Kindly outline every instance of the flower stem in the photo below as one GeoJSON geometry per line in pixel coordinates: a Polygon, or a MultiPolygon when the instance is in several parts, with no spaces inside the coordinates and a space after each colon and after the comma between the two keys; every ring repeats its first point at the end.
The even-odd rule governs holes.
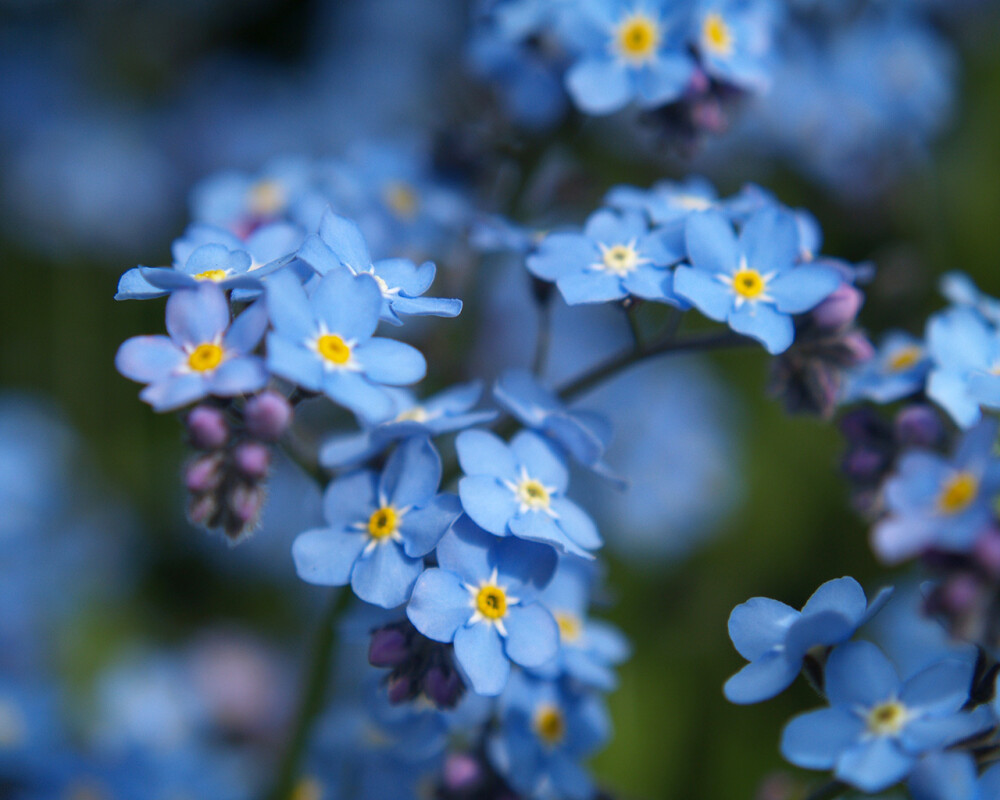
{"type": "Polygon", "coordinates": [[[292,796],[309,736],[315,721],[325,704],[327,698],[333,659],[337,638],[337,624],[347,606],[351,593],[349,588],[332,590],[313,637],[313,648],[304,677],[304,686],[287,746],[280,760],[272,787],[265,796],[267,800],[288,800],[292,796]]]}

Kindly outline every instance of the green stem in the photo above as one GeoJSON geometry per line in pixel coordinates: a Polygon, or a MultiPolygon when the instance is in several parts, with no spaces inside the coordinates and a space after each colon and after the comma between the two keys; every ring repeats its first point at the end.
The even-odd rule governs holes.
{"type": "Polygon", "coordinates": [[[337,638],[337,622],[347,607],[351,592],[349,588],[332,590],[313,637],[313,650],[306,669],[304,687],[290,737],[279,764],[273,786],[266,796],[267,800],[288,800],[293,794],[310,732],[317,717],[325,705],[337,638]]]}

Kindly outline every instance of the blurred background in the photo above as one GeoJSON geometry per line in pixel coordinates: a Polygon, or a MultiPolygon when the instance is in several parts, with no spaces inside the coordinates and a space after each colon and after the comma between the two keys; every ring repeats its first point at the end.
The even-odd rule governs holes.
{"type": "MultiPolygon", "coordinates": [[[[438,171],[463,169],[460,191],[485,210],[495,205],[505,166],[466,143],[490,124],[487,140],[509,144],[513,134],[494,123],[487,87],[470,77],[466,55],[470,10],[461,0],[156,0],[0,0],[0,508],[0,691],[28,674],[60,688],[33,693],[66,709],[74,733],[108,748],[177,747],[207,713],[228,737],[266,741],[279,732],[322,592],[297,580],[289,551],[293,536],[319,521],[319,490],[291,464],[276,464],[260,530],[237,548],[186,523],[180,471],[187,453],[176,418],[151,413],[112,366],[115,349],[128,336],[162,330],[162,302],[114,302],[118,276],[132,266],[169,264],[170,242],[184,230],[192,186],[222,169],[256,172],[278,155],[341,159],[369,141],[415,142],[438,171]]],[[[844,446],[834,424],[788,415],[767,393],[767,355],[759,350],[637,369],[627,391],[601,390],[590,399],[619,422],[611,459],[634,477],[626,496],[602,485],[578,489],[602,521],[609,567],[607,614],[635,643],[611,703],[616,736],[594,764],[600,780],[624,798],[752,798],[767,775],[784,770],[776,743],[783,720],[814,702],[803,684],[763,707],[738,708],[723,701],[721,683],[742,664],[725,634],[730,608],[753,595],[768,595],[799,607],[820,582],[849,573],[870,587],[887,579],[868,550],[866,523],[853,512],[837,467],[844,446]]],[[[936,278],[950,268],[967,271],[988,294],[1000,294],[997,221],[1000,217],[1000,65],[996,3],[965,3],[951,14],[929,10],[950,66],[944,87],[933,85],[936,127],[903,162],[876,176],[879,155],[842,153],[824,160],[782,126],[790,101],[775,91],[772,112],[749,109],[724,134],[686,153],[636,131],[635,120],[586,120],[546,158],[539,187],[518,210],[522,220],[580,222],[610,186],[706,172],[726,195],[752,179],[818,216],[826,235],[825,252],[878,267],[860,320],[873,333],[897,326],[919,334],[926,314],[941,305],[936,278]]],[[[437,326],[426,345],[435,387],[463,376],[464,342],[476,341],[476,374],[487,378],[532,349],[533,310],[525,271],[497,259],[481,261],[454,243],[434,251],[442,277],[469,305],[458,327],[437,326]]],[[[559,357],[579,335],[593,335],[595,356],[627,341],[612,322],[558,310],[551,376],[564,379],[586,365],[559,357]]],[[[533,134],[522,152],[564,129],[533,134]]]]}

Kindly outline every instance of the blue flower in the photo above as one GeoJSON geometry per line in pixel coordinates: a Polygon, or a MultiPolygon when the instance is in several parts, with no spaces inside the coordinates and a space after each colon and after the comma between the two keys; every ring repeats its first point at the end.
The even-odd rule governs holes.
{"type": "Polygon", "coordinates": [[[833,770],[836,778],[869,794],[881,791],[905,778],[915,767],[921,754],[942,749],[993,726],[992,714],[983,706],[967,714],[960,710],[968,700],[973,669],[964,662],[943,660],[901,683],[893,665],[874,644],[859,640],[835,648],[825,666],[825,691],[831,707],[800,715],[789,722],[782,735],[781,754],[792,763],[808,769],[833,770]]]}
{"type": "Polygon", "coordinates": [[[623,299],[629,295],[681,305],[673,293],[670,267],[684,257],[681,227],[650,231],[642,214],[635,212],[626,212],[620,215],[608,210],[599,210],[590,216],[582,233],[559,232],[550,234],[543,239],[536,252],[527,258],[527,269],[538,277],[555,283],[568,304],[593,303],[623,299]]]}
{"type": "Polygon", "coordinates": [[[557,653],[559,634],[557,625],[549,611],[535,601],[538,592],[550,579],[556,564],[555,552],[549,547],[511,538],[498,539],[481,530],[464,515],[442,539],[437,548],[438,568],[427,569],[417,581],[407,608],[407,617],[422,634],[433,640],[446,643],[453,642],[456,661],[477,694],[491,696],[499,694],[507,684],[511,661],[524,667],[538,667],[557,653]]]}
{"type": "Polygon", "coordinates": [[[418,268],[413,262],[402,258],[384,259],[373,263],[361,231],[353,222],[328,210],[321,221],[319,234],[308,237],[298,255],[301,260],[308,264],[321,275],[345,267],[354,274],[370,274],[375,278],[383,298],[380,318],[395,325],[402,325],[398,314],[447,317],[455,317],[461,312],[462,302],[456,299],[421,297],[435,279],[436,267],[432,262],[426,262],[418,268]]]}
{"type": "Polygon", "coordinates": [[[590,618],[587,614],[595,577],[593,562],[586,562],[572,556],[562,556],[551,581],[540,596],[540,602],[548,608],[555,618],[560,630],[560,645],[557,657],[553,661],[534,670],[535,674],[552,679],[567,676],[583,685],[607,691],[613,690],[617,685],[617,679],[612,668],[628,658],[630,651],[629,643],[619,629],[607,622],[590,618]]]}
{"type": "Polygon", "coordinates": [[[1000,796],[1000,765],[995,764],[979,776],[975,759],[971,753],[960,751],[934,751],[923,757],[910,775],[908,784],[913,800],[992,800],[1000,796]]]}
{"type": "Polygon", "coordinates": [[[727,681],[723,690],[731,702],[743,704],[755,703],[774,697],[790,685],[800,672],[805,654],[816,645],[828,646],[846,641],[886,603],[892,589],[884,589],[868,604],[863,590],[853,578],[845,577],[825,583],[817,589],[800,612],[778,601],[763,597],[756,597],[736,607],[729,618],[729,635],[740,654],[750,662],[727,681]]]}
{"type": "Polygon", "coordinates": [[[512,368],[503,373],[493,387],[493,395],[502,408],[514,415],[522,424],[545,435],[583,465],[600,475],[621,482],[603,459],[611,438],[611,424],[604,416],[595,412],[568,409],[553,392],[540,384],[529,371],[512,368]]]}
{"type": "Polygon", "coordinates": [[[955,552],[967,552],[992,518],[992,497],[1000,487],[1000,461],[993,456],[998,427],[995,421],[988,419],[966,433],[951,460],[929,451],[911,451],[903,456],[894,475],[887,482],[883,491],[888,515],[873,531],[872,541],[875,552],[887,562],[897,562],[931,548],[955,552]]]}
{"type": "Polygon", "coordinates": [[[478,430],[463,431],[455,440],[459,461],[466,476],[459,481],[459,493],[464,510],[478,525],[496,536],[512,536],[553,545],[562,551],[592,559],[590,551],[601,546],[602,542],[594,523],[581,508],[564,496],[569,480],[568,469],[563,460],[546,440],[530,431],[522,431],[508,444],[494,434],[478,430]]]}
{"type": "Polygon", "coordinates": [[[209,395],[229,397],[258,390],[267,383],[268,374],[261,359],[251,355],[267,328],[267,314],[262,303],[253,304],[230,325],[229,307],[223,292],[215,283],[206,282],[193,289],[186,289],[173,293],[167,302],[166,323],[169,336],[144,336],[129,338],[118,350],[115,361],[117,370],[129,379],[148,384],[139,397],[159,412],[176,409],[209,395]]]}
{"type": "Polygon", "coordinates": [[[293,555],[299,576],[310,583],[339,586],[350,583],[357,597],[388,609],[405,603],[424,566],[423,561],[462,511],[455,495],[437,494],[442,472],[440,456],[428,438],[407,439],[390,457],[381,475],[368,471],[357,472],[331,483],[324,494],[324,513],[329,527],[299,534],[293,545],[293,555]]]}
{"type": "Polygon", "coordinates": [[[720,213],[711,211],[689,217],[686,226],[686,241],[691,266],[679,266],[674,273],[674,289],[711,319],[727,322],[732,329],[761,341],[772,355],[782,352],[793,342],[795,330],[791,315],[810,311],[842,284],[839,274],[830,268],[809,264],[796,266],[800,251],[798,228],[792,215],[778,209],[766,209],[753,214],[747,221],[738,239],[730,222],[720,213]]]}
{"type": "Polygon", "coordinates": [[[971,307],[979,313],[987,320],[994,324],[1000,323],[1000,301],[980,291],[968,275],[960,272],[954,271],[943,275],[939,282],[939,288],[942,294],[954,305],[971,307]]]}
{"type": "Polygon", "coordinates": [[[422,355],[410,345],[384,338],[372,337],[378,322],[383,299],[376,281],[369,275],[352,275],[347,269],[341,268],[329,273],[317,282],[310,297],[294,275],[286,271],[274,274],[267,284],[267,305],[274,330],[267,338],[268,364],[272,372],[312,391],[320,391],[373,424],[391,418],[395,405],[381,385],[406,385],[420,380],[426,372],[426,363],[422,355]]]}
{"type": "Polygon", "coordinates": [[[927,395],[948,412],[958,425],[965,428],[975,424],[981,417],[981,406],[995,409],[1000,408],[1000,375],[996,372],[1000,364],[1000,332],[969,306],[949,309],[932,317],[928,322],[926,337],[928,351],[933,362],[927,385],[927,395]]]}
{"type": "Polygon", "coordinates": [[[917,393],[923,388],[930,366],[925,349],[921,341],[903,332],[891,332],[883,338],[874,357],[849,374],[842,402],[847,403],[866,398],[878,403],[890,403],[917,393]]]}
{"type": "Polygon", "coordinates": [[[322,465],[331,469],[356,465],[379,453],[394,441],[414,436],[435,436],[489,422],[496,418],[497,412],[493,410],[472,411],[482,395],[482,386],[479,381],[453,386],[421,402],[417,401],[412,392],[396,388],[386,389],[394,401],[394,416],[387,421],[355,433],[336,435],[326,440],[320,450],[319,459],[322,465]]]}
{"type": "Polygon", "coordinates": [[[608,192],[604,199],[605,204],[619,211],[641,211],[647,214],[653,225],[662,225],[683,220],[691,214],[712,209],[724,209],[724,205],[710,181],[697,176],[691,176],[680,182],[668,181],[659,181],[647,190],[625,185],[614,187],[608,192]]]}
{"type": "Polygon", "coordinates": [[[672,4],[659,0],[632,2],[628,0],[595,0],[579,4],[572,9],[579,17],[574,28],[582,54],[566,73],[566,86],[575,104],[586,114],[601,115],[619,111],[635,100],[643,108],[653,108],[677,100],[687,88],[694,70],[694,62],[685,50],[683,25],[668,9],[672,4]]]}
{"type": "Polygon", "coordinates": [[[205,244],[192,251],[184,262],[180,262],[174,267],[149,268],[140,266],[127,271],[120,279],[115,299],[144,299],[162,296],[178,289],[193,288],[204,282],[213,282],[226,291],[235,288],[252,289],[259,288],[260,284],[255,277],[247,275],[252,263],[250,256],[243,250],[229,250],[224,244],[205,244]]]}
{"type": "Polygon", "coordinates": [[[611,722],[603,699],[595,693],[572,691],[564,684],[540,680],[519,672],[512,677],[500,701],[502,721],[499,732],[489,741],[487,750],[491,764],[524,797],[557,797],[573,800],[589,800],[595,793],[593,782],[581,762],[601,748],[611,736],[611,722]]]}
{"type": "Polygon", "coordinates": [[[767,0],[703,0],[699,3],[695,16],[696,46],[706,72],[714,78],[750,91],[764,92],[770,83],[771,36],[775,10],[767,0]]]}

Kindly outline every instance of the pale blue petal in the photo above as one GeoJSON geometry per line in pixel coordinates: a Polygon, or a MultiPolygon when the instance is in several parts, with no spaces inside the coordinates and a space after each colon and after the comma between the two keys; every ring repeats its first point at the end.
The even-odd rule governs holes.
{"type": "Polygon", "coordinates": [[[380,494],[387,498],[389,503],[398,508],[426,505],[437,491],[442,476],[442,464],[440,456],[428,437],[415,437],[401,443],[390,457],[380,478],[380,494]]]}
{"type": "Polygon", "coordinates": [[[345,340],[366,341],[374,332],[378,323],[383,300],[380,289],[374,278],[369,274],[353,275],[347,269],[330,271],[320,279],[310,299],[310,305],[316,318],[325,323],[329,332],[340,336],[345,340]]]}
{"type": "Polygon", "coordinates": [[[839,760],[834,775],[839,779],[865,792],[872,793],[879,792],[902,780],[913,768],[916,762],[915,758],[902,752],[890,738],[878,737],[849,749],[839,760]]]}
{"type": "Polygon", "coordinates": [[[574,65],[566,74],[566,87],[574,102],[584,113],[595,115],[609,114],[624,108],[632,98],[632,83],[628,68],[614,60],[606,58],[588,58],[574,65]]]}
{"type": "Polygon", "coordinates": [[[647,108],[654,108],[676,100],[683,94],[688,85],[694,70],[694,64],[688,56],[680,53],[675,54],[663,53],[645,68],[637,72],[634,79],[640,96],[640,105],[647,108]]]}
{"type": "Polygon", "coordinates": [[[164,380],[183,364],[185,360],[184,353],[166,335],[131,337],[119,347],[115,359],[116,369],[124,376],[132,380],[145,383],[164,380]]]}
{"type": "Polygon", "coordinates": [[[524,667],[537,667],[554,658],[558,651],[559,633],[557,624],[549,611],[538,604],[511,606],[504,620],[507,633],[505,648],[506,655],[514,662],[524,667]]]}
{"type": "Polygon", "coordinates": [[[456,439],[456,450],[462,470],[468,475],[490,475],[505,480],[515,480],[518,476],[517,461],[507,444],[497,436],[489,432],[477,430],[471,430],[460,433],[456,439]]]}
{"type": "Polygon", "coordinates": [[[776,277],[768,283],[767,291],[775,300],[776,308],[785,313],[797,314],[811,310],[840,286],[843,282],[840,276],[832,269],[814,265],[806,265],[794,268],[783,274],[776,277]]]}
{"type": "Polygon", "coordinates": [[[376,337],[355,348],[354,355],[368,377],[375,382],[392,385],[408,385],[421,380],[426,374],[427,365],[424,356],[415,348],[408,344],[391,339],[376,337]]]}
{"type": "Polygon", "coordinates": [[[325,519],[333,527],[350,527],[356,523],[367,523],[371,514],[377,510],[377,495],[376,490],[377,474],[370,470],[365,470],[350,473],[330,483],[322,496],[325,519]]]}
{"type": "Polygon", "coordinates": [[[978,401],[970,394],[967,380],[960,372],[941,370],[935,370],[930,373],[927,384],[927,395],[945,410],[960,427],[969,428],[979,421],[982,415],[978,401]]]}
{"type": "Polygon", "coordinates": [[[564,492],[568,486],[569,476],[567,466],[562,458],[544,438],[530,431],[520,431],[511,441],[510,448],[519,465],[525,469],[529,478],[537,480],[559,493],[564,492]]]}
{"type": "Polygon", "coordinates": [[[359,227],[349,219],[336,214],[329,208],[324,214],[320,223],[319,234],[324,242],[344,265],[352,268],[356,271],[363,271],[368,269],[372,263],[367,245],[359,227]]]}
{"type": "Polygon", "coordinates": [[[864,721],[846,708],[825,708],[795,717],[784,728],[781,741],[781,754],[790,762],[798,766],[809,769],[828,770],[834,767],[840,754],[859,741],[864,733],[864,721]]]}
{"type": "Polygon", "coordinates": [[[584,549],[589,550],[601,547],[603,542],[596,525],[590,516],[582,509],[568,498],[562,497],[552,499],[551,508],[557,515],[556,523],[572,541],[584,549]]]}
{"type": "Polygon", "coordinates": [[[261,340],[268,326],[268,317],[266,305],[263,301],[257,301],[243,311],[232,323],[224,338],[225,349],[230,349],[242,354],[249,354],[255,349],[261,340]]]}
{"type": "Polygon", "coordinates": [[[604,302],[622,299],[628,294],[622,285],[622,279],[614,274],[602,271],[588,269],[580,272],[568,273],[563,275],[557,279],[556,283],[566,303],[572,305],[604,302]]]}
{"type": "Polygon", "coordinates": [[[315,337],[317,330],[313,314],[305,291],[298,277],[291,269],[280,271],[269,278],[266,284],[266,304],[270,318],[276,332],[294,342],[300,343],[315,337]]]}
{"type": "Polygon", "coordinates": [[[956,660],[945,660],[929,667],[908,680],[900,695],[900,699],[906,706],[934,715],[959,711],[968,699],[973,675],[973,664],[956,660]]]}
{"type": "Polygon", "coordinates": [[[900,683],[896,670],[879,648],[867,641],[855,641],[841,645],[833,650],[827,662],[825,676],[825,688],[830,705],[850,707],[872,707],[898,694],[900,683]]]}
{"type": "Polygon", "coordinates": [[[229,305],[222,290],[210,283],[201,283],[197,288],[174,292],[167,301],[166,312],[166,327],[172,339],[179,345],[198,344],[213,341],[225,331],[230,321],[229,305]]]}
{"type": "Polygon", "coordinates": [[[777,354],[783,352],[789,347],[794,339],[794,326],[791,317],[778,311],[767,304],[746,302],[740,309],[731,310],[727,322],[734,331],[754,338],[763,343],[770,354],[777,354]]]}
{"type": "Polygon", "coordinates": [[[802,609],[802,614],[806,615],[823,611],[836,611],[856,622],[860,620],[865,613],[867,602],[863,589],[857,581],[850,577],[844,577],[823,583],[813,594],[802,609]]]}
{"type": "Polygon", "coordinates": [[[518,504],[512,491],[493,476],[485,475],[464,476],[459,482],[459,494],[464,510],[475,523],[487,531],[499,536],[504,536],[510,519],[517,513],[518,504]]]}
{"type": "Polygon", "coordinates": [[[267,338],[267,368],[273,373],[311,391],[322,390],[324,369],[319,355],[315,352],[292,342],[279,333],[270,333],[267,338]]]}
{"type": "Polygon", "coordinates": [[[457,631],[466,623],[473,613],[470,603],[470,596],[458,575],[445,569],[430,568],[422,573],[413,588],[406,612],[408,618],[420,633],[433,640],[447,643],[454,639],[457,631]]]}
{"type": "Polygon", "coordinates": [[[748,704],[757,703],[771,698],[783,691],[794,682],[801,669],[801,660],[790,661],[782,651],[772,651],[749,663],[727,680],[723,689],[725,697],[731,702],[739,704],[748,704]]]}
{"type": "Polygon", "coordinates": [[[457,574],[467,583],[475,585],[489,577],[493,568],[490,559],[491,546],[496,542],[496,538],[477,526],[468,516],[462,515],[441,540],[437,548],[437,558],[440,566],[457,574]]]}
{"type": "Polygon", "coordinates": [[[569,538],[550,516],[542,511],[528,511],[524,514],[518,513],[509,521],[508,526],[511,533],[520,538],[536,542],[550,544],[562,552],[571,553],[587,559],[593,559],[593,555],[588,551],[569,538]]]}
{"type": "Polygon", "coordinates": [[[798,228],[793,215],[786,211],[772,208],[767,208],[752,215],[743,227],[740,237],[740,246],[749,268],[757,270],[763,274],[775,271],[782,272],[792,267],[799,257],[799,243],[798,228]]]}
{"type": "Polygon", "coordinates": [[[142,400],[148,403],[157,411],[169,411],[182,407],[202,398],[208,394],[208,385],[201,374],[186,374],[168,378],[164,381],[151,384],[142,390],[139,395],[142,400]]]}
{"type": "Polygon", "coordinates": [[[335,586],[342,586],[348,584],[354,564],[367,542],[367,538],[364,534],[332,529],[314,529],[298,535],[293,543],[292,552],[298,576],[303,580],[312,584],[335,586]]]}
{"type": "Polygon", "coordinates": [[[678,296],[687,300],[706,316],[720,322],[725,321],[733,305],[734,294],[732,290],[717,279],[714,273],[680,265],[673,273],[673,290],[678,296]]]}
{"type": "Polygon", "coordinates": [[[475,693],[484,696],[495,696],[501,693],[507,682],[510,671],[510,662],[504,654],[501,637],[493,625],[482,622],[471,626],[459,628],[454,637],[455,657],[475,693]]]}
{"type": "Polygon", "coordinates": [[[218,396],[234,396],[245,393],[253,392],[264,387],[268,380],[268,373],[262,360],[254,356],[246,356],[227,360],[210,376],[206,376],[211,393],[218,396]]]}
{"type": "Polygon", "coordinates": [[[366,555],[362,554],[355,563],[351,576],[351,586],[357,596],[366,602],[385,608],[393,608],[403,604],[407,601],[420,574],[424,571],[423,560],[411,558],[405,555],[401,546],[392,541],[384,541],[376,546],[372,552],[366,555]]]}
{"type": "Polygon", "coordinates": [[[723,273],[729,275],[736,271],[739,263],[740,253],[736,237],[732,225],[726,217],[715,211],[707,211],[691,215],[687,220],[685,230],[685,240],[690,262],[694,268],[711,273],[723,273]]]}
{"type": "Polygon", "coordinates": [[[747,660],[754,661],[783,643],[789,627],[799,617],[800,612],[779,601],[764,597],[754,597],[734,608],[729,617],[728,626],[729,635],[737,651],[747,660]]]}
{"type": "Polygon", "coordinates": [[[526,263],[528,270],[537,277],[550,281],[554,281],[565,274],[582,270],[599,259],[599,252],[590,239],[577,233],[557,233],[550,234],[543,239],[536,252],[528,257],[526,263]]]}
{"type": "Polygon", "coordinates": [[[132,299],[148,299],[163,296],[166,292],[157,288],[151,284],[143,277],[141,269],[137,267],[126,271],[120,278],[115,296],[115,300],[132,299]]]}
{"type": "Polygon", "coordinates": [[[407,555],[416,558],[425,556],[437,546],[442,537],[463,512],[458,498],[451,494],[443,494],[435,497],[425,507],[412,510],[404,516],[400,529],[407,555]]]}
{"type": "Polygon", "coordinates": [[[344,370],[326,370],[322,380],[322,390],[331,399],[351,410],[370,424],[376,424],[392,417],[395,412],[395,406],[390,396],[381,388],[357,373],[344,370]]]}

